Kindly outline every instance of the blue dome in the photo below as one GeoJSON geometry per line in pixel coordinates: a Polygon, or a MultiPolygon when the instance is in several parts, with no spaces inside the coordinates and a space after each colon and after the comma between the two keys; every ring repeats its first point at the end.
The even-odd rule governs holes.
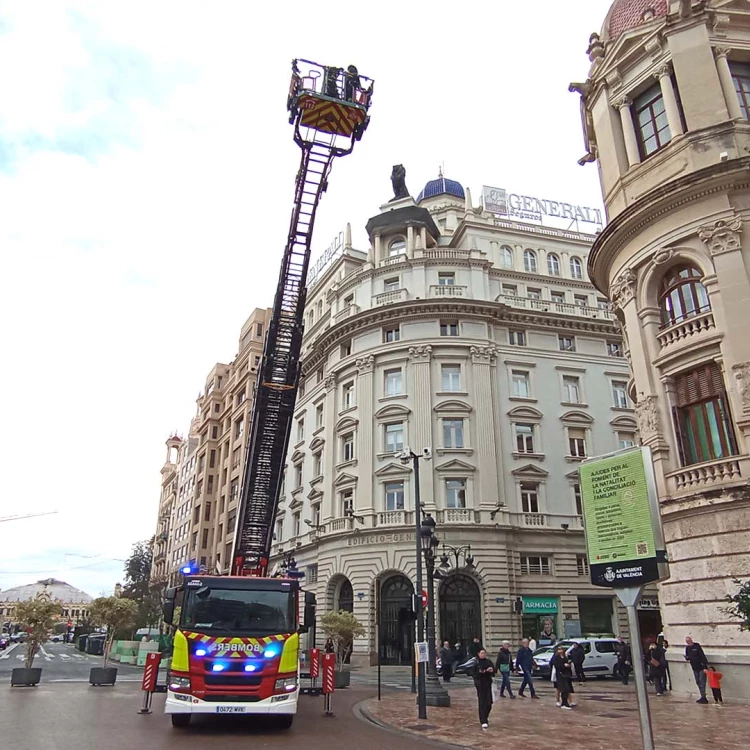
{"type": "Polygon", "coordinates": [[[461,199],[465,198],[464,189],[460,183],[456,181],[444,178],[441,174],[437,179],[429,181],[419,195],[416,202],[418,203],[425,199],[445,194],[453,196],[461,199]]]}

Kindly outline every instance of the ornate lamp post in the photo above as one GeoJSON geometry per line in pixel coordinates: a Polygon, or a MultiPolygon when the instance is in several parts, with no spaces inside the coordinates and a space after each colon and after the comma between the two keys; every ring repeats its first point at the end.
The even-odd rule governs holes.
{"type": "Polygon", "coordinates": [[[436,655],[435,600],[434,581],[436,577],[435,566],[436,550],[440,543],[434,533],[436,522],[431,515],[425,513],[420,526],[420,542],[425,561],[427,580],[428,605],[427,610],[427,630],[428,652],[429,657],[426,684],[426,701],[429,706],[450,707],[450,696],[440,683],[437,673],[436,664],[436,655]]]}
{"type": "Polygon", "coordinates": [[[442,550],[440,567],[441,573],[446,573],[451,570],[450,557],[453,557],[453,570],[457,570],[461,568],[466,568],[470,570],[474,568],[474,558],[471,552],[471,545],[462,546],[457,548],[443,543],[442,550]],[[463,565],[460,564],[462,556],[464,561],[463,565]]]}

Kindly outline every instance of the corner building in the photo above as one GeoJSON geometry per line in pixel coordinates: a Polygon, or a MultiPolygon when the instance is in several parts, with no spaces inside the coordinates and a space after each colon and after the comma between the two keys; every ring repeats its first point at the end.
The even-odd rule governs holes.
{"type": "Polygon", "coordinates": [[[750,567],[750,278],[750,20],[747,2],[720,0],[697,3],[660,0],[616,0],[607,15],[601,34],[592,34],[588,54],[592,64],[587,82],[570,85],[581,93],[588,152],[581,161],[597,161],[609,223],[593,245],[588,268],[595,286],[609,297],[624,330],[632,372],[628,395],[636,401],[641,440],[652,449],[672,577],[659,587],[675,690],[695,691],[693,676],[681,656],[687,634],[703,645],[709,659],[724,675],[726,694],[750,701],[750,634],[725,612],[725,595],[737,592],[736,578],[747,578],[750,567]]]}
{"type": "MultiPolygon", "coordinates": [[[[437,536],[459,554],[448,553],[450,570],[437,587],[438,637],[467,643],[477,634],[494,650],[503,638],[539,637],[545,628],[559,635],[626,633],[625,617],[610,593],[589,585],[578,490],[578,466],[581,458],[631,445],[638,441],[635,413],[627,392],[628,373],[621,337],[605,298],[593,288],[584,271],[593,236],[499,218],[472,204],[469,190],[443,177],[429,182],[418,197],[390,201],[366,224],[371,247],[365,252],[354,249],[347,229],[342,253],[316,280],[308,292],[303,357],[303,377],[291,436],[273,551],[275,562],[292,552],[309,588],[317,589],[320,610],[352,610],[368,630],[355,649],[355,657],[375,659],[379,647],[384,664],[410,663],[414,626],[407,620],[416,567],[413,469],[395,458],[406,445],[417,453],[430,446],[433,460],[421,460],[421,499],[437,522],[437,536]],[[512,612],[517,596],[523,599],[524,615],[512,612]],[[468,545],[475,565],[465,565],[468,545]],[[375,636],[378,611],[381,637],[375,636]]],[[[644,612],[645,631],[659,632],[658,613],[644,612]]]]}

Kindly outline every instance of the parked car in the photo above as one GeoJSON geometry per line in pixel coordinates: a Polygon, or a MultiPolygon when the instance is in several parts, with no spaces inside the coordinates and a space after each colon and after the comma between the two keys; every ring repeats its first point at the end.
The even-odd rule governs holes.
{"type": "Polygon", "coordinates": [[[28,638],[28,634],[25,632],[19,632],[11,635],[10,640],[12,643],[22,643],[26,642],[28,638]]]}
{"type": "Polygon", "coordinates": [[[580,638],[568,639],[560,641],[553,646],[545,647],[534,652],[534,658],[539,668],[539,675],[546,679],[550,677],[551,669],[550,662],[558,646],[565,646],[566,652],[577,642],[582,645],[585,655],[583,666],[585,674],[600,677],[617,675],[617,642],[615,638],[604,637],[600,638],[580,638]]]}

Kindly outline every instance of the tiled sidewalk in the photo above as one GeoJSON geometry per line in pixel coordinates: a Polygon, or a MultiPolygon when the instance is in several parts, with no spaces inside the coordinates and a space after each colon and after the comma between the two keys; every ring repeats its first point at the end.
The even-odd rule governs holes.
{"type": "MultiPolygon", "coordinates": [[[[475,690],[451,690],[451,708],[428,708],[428,718],[421,726],[416,716],[415,697],[410,693],[387,694],[380,703],[374,699],[367,702],[364,710],[379,722],[412,733],[417,737],[427,738],[465,747],[487,749],[512,747],[527,750],[546,750],[561,743],[584,750],[637,750],[642,749],[634,686],[624,687],[617,683],[591,681],[582,687],[576,686],[576,708],[568,712],[556,707],[553,693],[546,689],[540,690],[541,700],[533,701],[529,698],[501,699],[493,706],[489,730],[483,732],[478,724],[475,690]]],[[[661,750],[733,750],[750,747],[750,725],[747,706],[728,704],[722,707],[698,705],[692,699],[679,699],[670,695],[657,699],[651,692],[650,701],[656,749],[661,750]]]]}

